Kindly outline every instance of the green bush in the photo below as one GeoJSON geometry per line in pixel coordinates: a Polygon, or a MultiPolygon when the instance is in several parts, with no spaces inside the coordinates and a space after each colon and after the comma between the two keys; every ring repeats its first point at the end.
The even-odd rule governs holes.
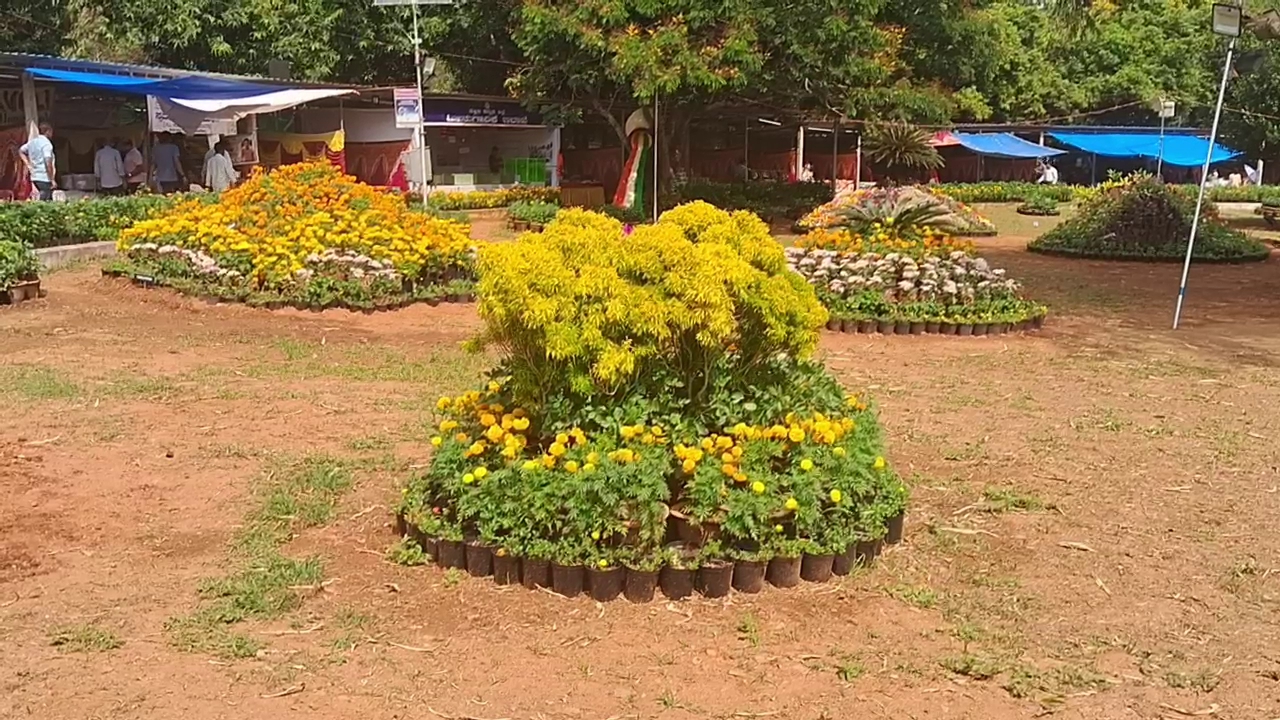
{"type": "Polygon", "coordinates": [[[963,203],[990,203],[1023,202],[1037,196],[1050,198],[1059,202],[1072,202],[1078,200],[1081,193],[1085,188],[1067,185],[1045,185],[1022,181],[994,181],[974,183],[947,183],[931,186],[934,191],[963,203]]]}
{"type": "Polygon", "coordinates": [[[158,209],[167,207],[175,201],[168,196],[143,196],[93,199],[61,203],[49,202],[0,203],[0,240],[24,242],[36,248],[100,241],[114,241],[121,230],[146,217],[158,209]]]}
{"type": "Polygon", "coordinates": [[[541,202],[520,201],[512,204],[507,211],[511,219],[539,225],[545,225],[555,219],[556,215],[560,210],[559,206],[553,203],[541,202]]]}
{"type": "Polygon", "coordinates": [[[38,279],[40,264],[38,259],[31,247],[24,243],[4,240],[0,240],[0,290],[5,290],[17,283],[38,279]]]}
{"type": "Polygon", "coordinates": [[[1052,197],[1047,195],[1032,195],[1024,202],[1018,206],[1016,210],[1019,214],[1035,216],[1059,216],[1058,201],[1052,197]]]}
{"type": "MultiPolygon", "coordinates": [[[[1185,192],[1157,181],[1149,175],[1135,175],[1100,193],[1081,206],[1075,216],[1029,244],[1028,248],[1033,251],[1104,259],[1179,260],[1184,259],[1195,203],[1185,192]]],[[[1253,261],[1265,259],[1269,254],[1267,246],[1219,222],[1215,205],[1208,203],[1204,209],[1194,249],[1193,259],[1205,261],[1253,261]]]]}
{"type": "Polygon", "coordinates": [[[726,210],[748,210],[768,221],[786,219],[797,220],[818,206],[830,201],[833,197],[830,185],[815,182],[799,183],[760,181],[727,183],[704,180],[692,180],[676,189],[675,205],[701,200],[726,210]]]}

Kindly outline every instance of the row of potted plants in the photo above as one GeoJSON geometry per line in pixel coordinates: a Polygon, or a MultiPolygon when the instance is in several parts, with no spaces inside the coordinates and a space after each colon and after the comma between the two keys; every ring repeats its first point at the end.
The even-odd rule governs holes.
{"type": "Polygon", "coordinates": [[[513,203],[507,210],[509,221],[511,228],[517,231],[533,230],[540,231],[545,225],[553,220],[560,209],[559,205],[551,202],[528,201],[513,203]]]}
{"type": "Polygon", "coordinates": [[[793,542],[784,553],[768,557],[762,553],[739,554],[737,559],[723,553],[718,542],[694,549],[677,542],[645,559],[623,553],[619,562],[602,559],[586,564],[523,556],[477,539],[461,540],[430,536],[400,513],[395,516],[395,532],[423,549],[438,567],[464,569],[473,577],[491,577],[499,585],[522,585],[528,589],[547,588],[567,598],[586,593],[595,601],[606,602],[622,597],[637,603],[653,601],[659,588],[669,600],[682,600],[696,593],[709,598],[727,597],[731,590],[751,594],[761,592],[766,584],[788,589],[803,582],[824,583],[871,565],[885,547],[902,541],[905,517],[900,513],[888,521],[884,537],[850,544],[840,552],[828,552],[793,542]]]}
{"type": "Polygon", "coordinates": [[[963,336],[1002,335],[1008,333],[1022,333],[1036,331],[1042,328],[1047,312],[1013,322],[1004,321],[958,322],[947,320],[870,319],[840,318],[832,317],[826,328],[834,332],[889,335],[893,334],[902,335],[936,334],[963,336]]]}

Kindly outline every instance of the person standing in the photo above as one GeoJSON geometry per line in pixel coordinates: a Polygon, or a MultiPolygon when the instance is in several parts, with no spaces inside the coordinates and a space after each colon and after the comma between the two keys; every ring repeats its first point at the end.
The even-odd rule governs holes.
{"type": "Polygon", "coordinates": [[[152,151],[153,166],[155,170],[155,180],[161,193],[168,194],[179,191],[186,182],[186,176],[181,164],[180,150],[169,134],[165,133],[161,136],[152,151]]]}
{"type": "Polygon", "coordinates": [[[145,163],[142,154],[138,148],[134,146],[132,140],[125,139],[122,145],[123,153],[122,157],[127,186],[127,192],[132,194],[139,190],[146,181],[145,163]]]}
{"type": "Polygon", "coordinates": [[[106,195],[123,195],[125,183],[125,172],[123,159],[115,146],[119,140],[108,142],[100,138],[97,142],[98,149],[94,157],[94,172],[99,190],[106,195]]]}
{"type": "Polygon", "coordinates": [[[48,122],[39,123],[37,135],[19,148],[19,154],[28,171],[32,184],[37,188],[39,201],[51,201],[56,174],[54,149],[52,144],[53,128],[48,122]]]}
{"type": "Polygon", "coordinates": [[[215,146],[205,166],[205,186],[215,192],[224,192],[233,186],[238,179],[238,175],[234,168],[226,141],[219,141],[215,146]]]}

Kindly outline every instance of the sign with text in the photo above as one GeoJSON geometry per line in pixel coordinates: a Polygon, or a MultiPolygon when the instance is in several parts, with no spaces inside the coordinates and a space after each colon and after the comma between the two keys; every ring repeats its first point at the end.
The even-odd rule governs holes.
{"type": "Polygon", "coordinates": [[[393,100],[395,115],[395,124],[397,128],[415,128],[421,123],[419,100],[416,89],[412,88],[395,88],[393,92],[393,100]]]}
{"type": "Polygon", "coordinates": [[[444,125],[538,126],[543,125],[543,119],[539,113],[531,112],[516,102],[486,101],[475,101],[451,99],[429,99],[424,101],[424,119],[427,124],[444,125]]]}
{"type": "MultiPolygon", "coordinates": [[[[0,127],[12,125],[22,125],[25,121],[25,113],[21,87],[0,89],[0,127]]],[[[37,107],[41,112],[39,116],[43,119],[50,119],[53,100],[53,88],[45,86],[36,88],[37,107]]]]}

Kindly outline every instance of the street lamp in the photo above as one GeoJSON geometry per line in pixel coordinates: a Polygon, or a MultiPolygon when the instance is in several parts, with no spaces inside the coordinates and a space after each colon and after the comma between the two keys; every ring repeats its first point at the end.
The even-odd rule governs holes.
{"type": "Polygon", "coordinates": [[[1237,40],[1241,35],[1243,28],[1243,14],[1240,5],[1213,4],[1212,27],[1213,33],[1230,37],[1228,45],[1204,163],[1202,168],[1198,193],[1175,310],[1173,329],[1178,329],[1195,241],[1203,206],[1207,179],[1215,146],[1228,81],[1237,40]]]}

